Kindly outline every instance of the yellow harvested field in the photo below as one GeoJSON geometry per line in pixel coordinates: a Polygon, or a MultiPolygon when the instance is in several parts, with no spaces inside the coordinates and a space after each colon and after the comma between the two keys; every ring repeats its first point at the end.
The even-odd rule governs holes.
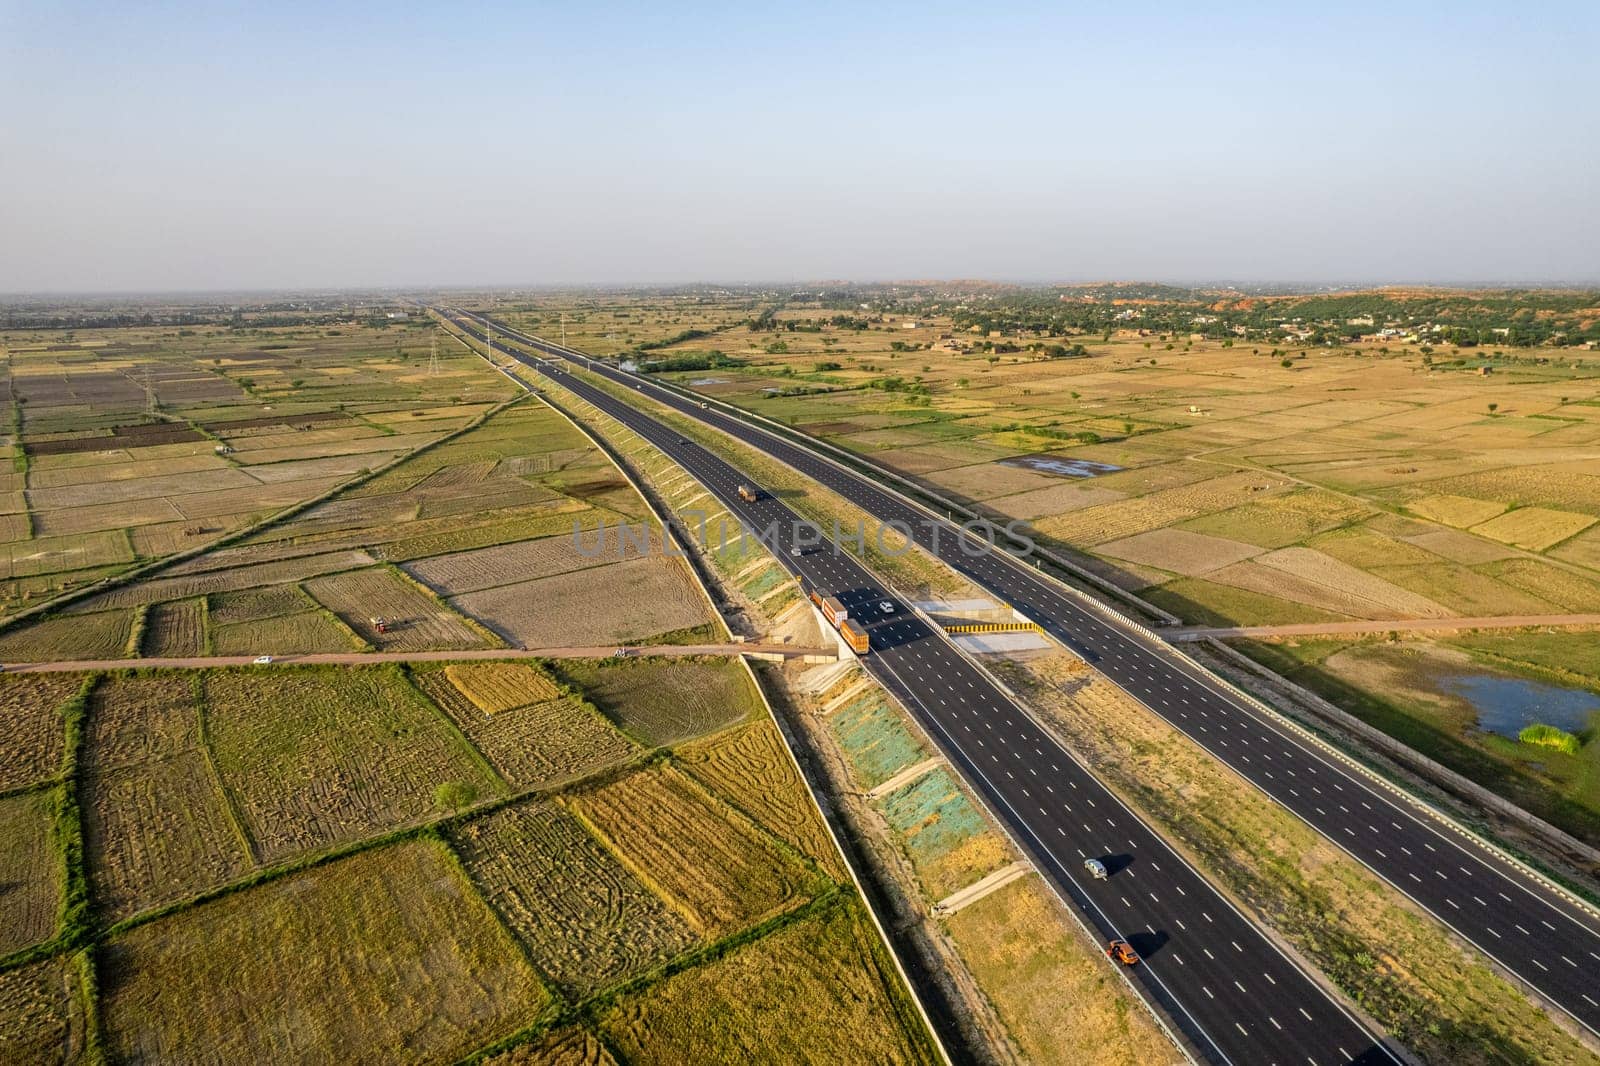
{"type": "Polygon", "coordinates": [[[808,873],[750,821],[712,798],[703,788],[673,769],[638,771],[623,779],[568,799],[571,806],[635,875],[708,939],[714,939],[800,905],[811,887],[808,873]]]}
{"type": "Polygon", "coordinates": [[[1100,554],[1190,576],[1202,574],[1260,555],[1262,548],[1236,541],[1177,529],[1160,529],[1100,545],[1095,551],[1100,554]]]}
{"type": "Polygon", "coordinates": [[[1198,512],[1191,508],[1163,502],[1150,497],[1135,497],[1040,520],[1034,524],[1038,532],[1076,546],[1090,546],[1169,526],[1196,516],[1198,512]]]}
{"type": "Polygon", "coordinates": [[[1408,503],[1406,509],[1420,516],[1447,525],[1464,529],[1485,522],[1506,510],[1506,504],[1463,496],[1445,494],[1425,497],[1408,503]]]}
{"type": "Polygon", "coordinates": [[[1472,527],[1471,531],[1517,547],[1535,551],[1542,551],[1574,536],[1600,520],[1593,516],[1537,507],[1527,507],[1514,510],[1472,527]]]}
{"type": "Polygon", "coordinates": [[[537,668],[524,663],[485,662],[453,664],[445,668],[449,681],[480,710],[488,715],[558,698],[560,692],[554,681],[537,668]]]}
{"type": "Polygon", "coordinates": [[[1493,542],[1449,529],[1435,529],[1428,532],[1400,537],[1405,541],[1452,561],[1471,565],[1495,561],[1513,556],[1515,553],[1493,542]]]}
{"type": "Polygon", "coordinates": [[[1359,605],[1370,605],[1373,609],[1395,612],[1397,617],[1446,617],[1451,613],[1439,604],[1367,573],[1322,553],[1308,548],[1285,548],[1260,556],[1255,562],[1299,581],[1322,587],[1359,605]]]}

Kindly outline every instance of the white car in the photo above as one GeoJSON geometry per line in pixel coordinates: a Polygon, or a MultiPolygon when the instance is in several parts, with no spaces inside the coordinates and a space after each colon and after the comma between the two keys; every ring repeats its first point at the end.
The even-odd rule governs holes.
{"type": "Polygon", "coordinates": [[[895,613],[895,607],[892,601],[885,600],[879,602],[878,607],[881,612],[886,615],[891,615],[895,613]]]}
{"type": "Polygon", "coordinates": [[[1107,878],[1108,872],[1104,863],[1096,859],[1091,858],[1085,860],[1083,865],[1093,879],[1103,880],[1107,878]]]}
{"type": "Polygon", "coordinates": [[[270,664],[274,661],[272,655],[260,655],[253,660],[254,664],[261,665],[265,665],[270,664]]]}

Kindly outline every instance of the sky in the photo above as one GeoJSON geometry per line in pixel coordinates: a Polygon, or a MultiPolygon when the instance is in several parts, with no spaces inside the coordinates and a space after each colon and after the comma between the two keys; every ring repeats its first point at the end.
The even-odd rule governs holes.
{"type": "Polygon", "coordinates": [[[606,4],[76,3],[0,1],[0,293],[964,278],[1026,281],[1600,283],[1600,112],[1594,44],[1600,37],[1600,5],[1591,0],[1508,3],[1100,3],[606,4]]]}

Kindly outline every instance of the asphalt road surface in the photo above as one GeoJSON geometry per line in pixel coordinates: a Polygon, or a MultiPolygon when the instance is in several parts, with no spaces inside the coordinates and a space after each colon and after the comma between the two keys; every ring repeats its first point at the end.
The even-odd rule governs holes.
{"type": "MultiPolygon", "coordinates": [[[[918,542],[976,583],[1012,605],[1094,664],[1101,672],[1513,974],[1592,1033],[1600,1035],[1600,919],[1543,880],[1418,810],[1412,803],[1328,757],[1246,703],[1166,645],[1094,609],[1084,596],[1043,578],[1003,551],[989,550],[973,556],[958,545],[953,525],[934,535],[935,516],[826,457],[740,419],[650,382],[650,396],[731,434],[825,484],[882,521],[897,520],[909,525],[918,542]]],[[[583,363],[586,355],[515,333],[544,351],[583,363]]],[[[640,376],[605,367],[600,371],[622,382],[637,383],[640,376]]]]}
{"type": "MultiPolygon", "coordinates": [[[[910,707],[950,760],[1025,848],[1045,877],[1102,938],[1121,937],[1131,942],[1144,961],[1124,971],[1139,992],[1156,1005],[1198,1056],[1215,1062],[1247,1064],[1391,1063],[1397,1061],[1373,1035],[1004,694],[988,676],[891,594],[850,553],[817,546],[793,556],[790,548],[819,539],[818,531],[771,494],[762,491],[753,504],[738,498],[736,487],[750,479],[718,456],[574,374],[559,371],[543,359],[497,342],[498,349],[616,418],[683,466],[737,517],[756,530],[772,529],[777,558],[808,586],[839,597],[870,634],[872,650],[862,664],[910,707]],[[1112,872],[1104,881],[1088,877],[1083,863],[1090,858],[1100,859],[1112,872]]],[[[542,344],[495,324],[494,332],[530,346],[542,344]]],[[[481,326],[454,312],[451,318],[482,339],[481,326]]]]}

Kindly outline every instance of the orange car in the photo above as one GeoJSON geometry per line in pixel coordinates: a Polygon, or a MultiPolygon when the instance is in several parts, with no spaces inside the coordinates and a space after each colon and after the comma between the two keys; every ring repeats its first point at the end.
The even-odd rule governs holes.
{"type": "Polygon", "coordinates": [[[1107,953],[1109,957],[1125,965],[1131,966],[1139,962],[1139,956],[1127,941],[1120,939],[1113,939],[1108,944],[1107,953]]]}

